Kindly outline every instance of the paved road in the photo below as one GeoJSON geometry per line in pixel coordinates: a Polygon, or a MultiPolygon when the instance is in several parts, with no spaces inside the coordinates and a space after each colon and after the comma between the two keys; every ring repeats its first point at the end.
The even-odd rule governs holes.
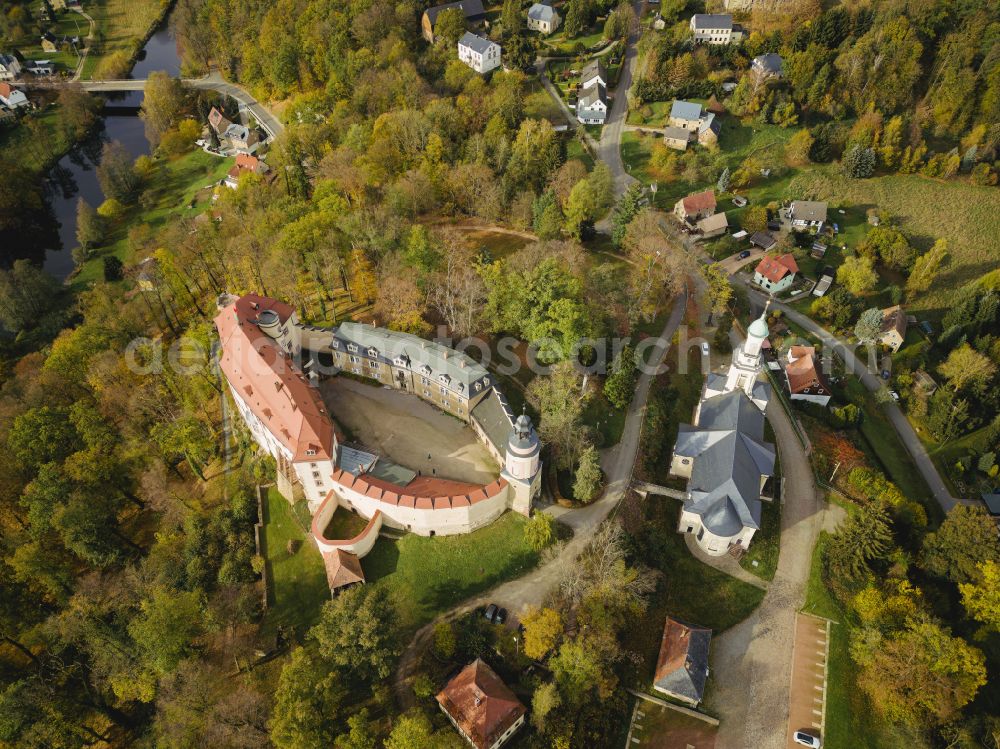
{"type": "MultiPolygon", "coordinates": [[[[200,78],[189,78],[181,79],[186,86],[204,90],[213,90],[230,96],[248,109],[272,139],[285,129],[280,121],[248,92],[236,84],[224,80],[216,70],[210,74],[200,78]]],[[[145,89],[146,79],[118,79],[114,80],[97,80],[79,81],[83,89],[91,92],[140,91],[145,89]]],[[[39,80],[24,83],[28,86],[42,88],[53,88],[61,84],[55,82],[39,80]]]]}
{"type": "Polygon", "coordinates": [[[748,264],[759,260],[765,253],[758,247],[749,247],[750,255],[745,258],[740,258],[739,256],[743,250],[732,255],[715,263],[730,276],[734,275],[744,266],[748,264]]]}
{"type": "MultiPolygon", "coordinates": [[[[969,502],[953,497],[945,485],[932,461],[902,410],[893,402],[882,407],[890,421],[937,501],[946,514],[957,504],[969,502]]],[[[849,345],[832,334],[804,315],[785,304],[775,302],[772,306],[779,310],[791,320],[820,339],[824,348],[835,351],[845,363],[846,367],[858,377],[869,391],[875,392],[884,386],[883,381],[869,371],[865,363],[856,357],[849,345]]],[[[764,294],[751,289],[749,294],[761,304],[766,298],[764,294]]]]}
{"type": "MultiPolygon", "coordinates": [[[[513,629],[517,617],[527,606],[540,606],[587,545],[600,525],[617,506],[629,485],[640,441],[640,433],[653,375],[647,372],[639,375],[635,393],[627,413],[622,438],[617,445],[602,452],[601,463],[607,478],[607,486],[601,498],[589,506],[577,509],[553,506],[544,510],[572,529],[574,536],[556,555],[528,574],[503,584],[481,595],[466,601],[420,629],[402,655],[394,679],[394,689],[397,702],[404,711],[414,704],[414,697],[409,685],[419,663],[419,657],[431,640],[437,622],[450,620],[489,602],[494,602],[506,608],[513,614],[507,625],[513,629]]],[[[661,362],[671,339],[682,319],[686,305],[686,296],[676,300],[670,316],[660,336],[661,343],[650,354],[648,360],[661,362]]]]}
{"type": "Polygon", "coordinates": [[[772,400],[766,414],[775,434],[785,488],[778,567],[759,607],[746,619],[713,639],[711,661],[714,686],[709,709],[721,718],[717,749],[778,749],[784,746],[788,721],[795,617],[804,600],[814,545],[827,513],[824,501],[815,488],[807,454],[798,439],[788,415],[776,400],[772,400]]]}
{"type": "MultiPolygon", "coordinates": [[[[630,185],[637,181],[627,171],[621,156],[621,138],[627,114],[627,93],[631,85],[637,52],[637,42],[641,32],[641,26],[628,39],[619,79],[615,89],[615,96],[601,135],[598,151],[598,156],[611,170],[617,196],[623,195],[630,185]]],[[[634,8],[638,18],[641,14],[642,2],[634,2],[634,8]]]]}

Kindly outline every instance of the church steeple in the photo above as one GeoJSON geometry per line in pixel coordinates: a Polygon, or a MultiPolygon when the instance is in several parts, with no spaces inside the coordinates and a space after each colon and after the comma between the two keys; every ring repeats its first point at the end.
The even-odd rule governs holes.
{"type": "Polygon", "coordinates": [[[762,313],[760,317],[752,322],[748,328],[746,341],[743,348],[746,353],[752,356],[759,355],[765,341],[769,335],[769,328],[766,321],[768,309],[772,299],[769,297],[762,313]]]}
{"type": "Polygon", "coordinates": [[[769,335],[769,328],[766,320],[770,299],[760,317],[752,322],[748,327],[746,340],[735,348],[729,369],[725,376],[724,386],[720,378],[713,381],[711,377],[706,385],[705,398],[742,389],[762,411],[766,408],[768,393],[767,383],[757,383],[758,376],[762,369],[762,350],[769,335]]]}

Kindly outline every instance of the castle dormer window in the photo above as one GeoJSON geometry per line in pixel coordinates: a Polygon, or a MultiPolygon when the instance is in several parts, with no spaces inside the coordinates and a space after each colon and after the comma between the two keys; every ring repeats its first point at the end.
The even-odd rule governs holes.
{"type": "Polygon", "coordinates": [[[358,351],[358,347],[356,344],[350,343],[349,343],[347,347],[348,349],[351,353],[355,353],[358,351]]]}
{"type": "Polygon", "coordinates": [[[449,375],[445,374],[441,374],[438,378],[439,382],[446,384],[446,385],[449,384],[451,379],[449,375]]]}
{"type": "Polygon", "coordinates": [[[401,367],[408,367],[409,363],[409,358],[405,356],[399,356],[395,357],[394,362],[395,365],[401,367]]]}
{"type": "Polygon", "coordinates": [[[368,348],[367,353],[369,357],[374,358],[378,356],[378,350],[373,347],[369,347],[371,348],[368,348]]]}
{"type": "Polygon", "coordinates": [[[430,375],[432,372],[432,370],[430,366],[426,364],[422,366],[420,370],[422,374],[426,375],[430,375]]]}
{"type": "Polygon", "coordinates": [[[331,348],[334,349],[339,349],[340,347],[340,343],[338,340],[334,339],[331,344],[331,348]]]}
{"type": "Polygon", "coordinates": [[[480,382],[476,382],[474,386],[476,392],[480,392],[482,390],[483,384],[480,382]]]}

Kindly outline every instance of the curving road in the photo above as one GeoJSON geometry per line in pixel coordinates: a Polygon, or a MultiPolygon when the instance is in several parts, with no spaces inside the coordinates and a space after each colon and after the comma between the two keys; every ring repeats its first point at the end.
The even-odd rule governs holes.
{"type": "MultiPolygon", "coordinates": [[[[529,606],[539,606],[588,544],[600,525],[617,506],[631,483],[633,468],[638,451],[646,405],[654,373],[641,372],[628,410],[621,440],[617,445],[601,452],[601,464],[607,478],[607,486],[601,498],[587,507],[572,509],[554,505],[543,510],[572,529],[575,536],[551,558],[529,573],[464,602],[421,628],[402,654],[394,679],[394,689],[397,702],[404,711],[414,704],[414,696],[409,684],[419,664],[419,656],[429,644],[437,623],[450,620],[491,601],[506,608],[515,615],[509,623],[512,627],[517,615],[529,606]]],[[[682,294],[675,302],[670,316],[647,360],[661,364],[669,344],[683,317],[687,300],[682,294]]]]}
{"type": "MultiPolygon", "coordinates": [[[[969,502],[954,497],[946,487],[930,457],[906,416],[896,403],[887,403],[882,407],[887,416],[939,505],[946,514],[957,504],[969,502]]],[[[868,390],[874,393],[884,387],[884,382],[870,371],[864,362],[855,355],[851,346],[816,323],[812,319],[783,303],[773,301],[772,306],[795,323],[820,339],[825,349],[835,352],[844,362],[846,367],[858,377],[868,390]]],[[[750,295],[762,305],[767,296],[750,288],[750,295]]]]}

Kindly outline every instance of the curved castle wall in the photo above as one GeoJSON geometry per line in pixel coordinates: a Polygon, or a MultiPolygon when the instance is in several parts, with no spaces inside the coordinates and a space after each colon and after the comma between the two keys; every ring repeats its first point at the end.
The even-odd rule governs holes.
{"type": "Polygon", "coordinates": [[[325,530],[339,506],[339,499],[335,492],[331,491],[313,516],[311,527],[311,533],[319,549],[322,554],[332,553],[338,549],[355,554],[359,558],[363,558],[371,549],[377,539],[383,523],[383,514],[378,510],[371,517],[365,528],[353,538],[342,540],[333,540],[325,538],[325,530]]]}

